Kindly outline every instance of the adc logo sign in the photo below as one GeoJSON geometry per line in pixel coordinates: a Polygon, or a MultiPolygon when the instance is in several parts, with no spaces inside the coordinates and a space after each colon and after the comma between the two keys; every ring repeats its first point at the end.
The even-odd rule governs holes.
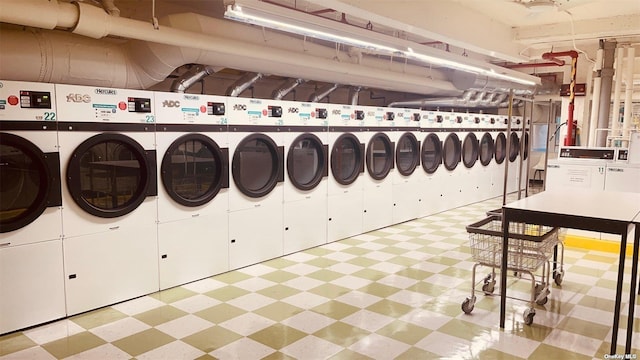
{"type": "Polygon", "coordinates": [[[164,107],[168,107],[171,108],[180,107],[180,101],[169,100],[165,100],[162,102],[162,106],[164,107]]]}
{"type": "Polygon", "coordinates": [[[245,111],[247,110],[247,106],[244,104],[234,104],[233,109],[233,110],[240,111],[245,111]]]}
{"type": "Polygon", "coordinates": [[[66,98],[67,102],[82,103],[87,103],[91,102],[91,98],[90,95],[86,94],[82,94],[74,93],[76,94],[70,93],[72,94],[68,94],[66,98]]]}
{"type": "Polygon", "coordinates": [[[299,113],[299,109],[294,107],[290,107],[289,109],[288,107],[288,113],[292,113],[295,114],[299,113]]]}

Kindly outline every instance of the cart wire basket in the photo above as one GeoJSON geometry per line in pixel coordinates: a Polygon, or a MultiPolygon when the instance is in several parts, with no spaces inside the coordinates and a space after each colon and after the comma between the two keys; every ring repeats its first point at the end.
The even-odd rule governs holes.
{"type": "MultiPolygon", "coordinates": [[[[557,285],[561,284],[564,273],[560,264],[560,270],[556,270],[557,257],[555,251],[559,246],[563,259],[564,247],[558,235],[558,228],[524,223],[510,222],[508,236],[507,269],[519,277],[526,274],[531,280],[531,296],[529,300],[530,306],[524,313],[524,320],[527,325],[531,324],[535,315],[534,304],[543,305],[548,301],[551,267],[550,258],[554,258],[554,279],[557,285]],[[540,272],[540,281],[536,282],[536,272],[540,272]]],[[[473,309],[475,302],[476,273],[478,266],[490,267],[493,271],[483,279],[482,291],[488,296],[494,293],[496,281],[496,268],[501,267],[503,237],[501,213],[489,212],[489,217],[465,227],[469,234],[471,254],[475,262],[472,273],[472,281],[471,296],[465,299],[462,305],[462,310],[469,315],[473,309]]]]}

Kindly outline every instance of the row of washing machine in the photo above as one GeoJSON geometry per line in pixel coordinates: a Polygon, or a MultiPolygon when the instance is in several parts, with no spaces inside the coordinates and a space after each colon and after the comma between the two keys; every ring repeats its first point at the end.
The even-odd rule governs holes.
{"type": "MultiPolygon", "coordinates": [[[[506,118],[493,115],[430,112],[406,109],[294,102],[5,81],[0,81],[0,259],[0,334],[89,310],[401,222],[501,195],[506,157],[514,164],[520,153],[526,158],[528,141],[521,147],[517,131],[505,136],[506,118]],[[504,153],[510,140],[511,154],[504,153]]],[[[515,164],[509,171],[508,191],[516,189],[519,175],[515,164]]],[[[522,118],[513,118],[513,130],[521,127],[522,118]]]]}

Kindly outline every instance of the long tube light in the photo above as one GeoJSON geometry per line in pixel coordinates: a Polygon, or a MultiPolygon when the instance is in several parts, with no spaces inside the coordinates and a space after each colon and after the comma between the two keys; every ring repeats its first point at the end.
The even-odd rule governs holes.
{"type": "MultiPolygon", "coordinates": [[[[425,63],[485,76],[532,87],[538,84],[536,81],[497,72],[492,67],[465,63],[447,58],[455,55],[445,53],[442,57],[415,51],[410,45],[422,47],[424,46],[372,31],[350,26],[347,33],[338,27],[343,25],[330,20],[317,17],[310,17],[303,19],[304,14],[275,6],[267,5],[254,1],[247,0],[243,5],[235,1],[227,5],[224,17],[228,19],[281,31],[338,43],[363,49],[372,52],[394,56],[403,57],[425,63]]],[[[432,51],[431,49],[422,49],[432,51]]]]}

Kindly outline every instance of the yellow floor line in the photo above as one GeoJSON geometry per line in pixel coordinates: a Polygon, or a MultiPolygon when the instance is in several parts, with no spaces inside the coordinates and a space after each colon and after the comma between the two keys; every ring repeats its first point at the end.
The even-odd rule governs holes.
{"type": "MultiPolygon", "coordinates": [[[[596,239],[594,238],[584,237],[572,235],[564,235],[564,243],[566,247],[580,248],[583,249],[600,251],[604,252],[619,253],[620,251],[620,243],[616,241],[596,239]]],[[[632,254],[632,242],[631,245],[628,241],[626,252],[627,256],[632,254]]]]}

